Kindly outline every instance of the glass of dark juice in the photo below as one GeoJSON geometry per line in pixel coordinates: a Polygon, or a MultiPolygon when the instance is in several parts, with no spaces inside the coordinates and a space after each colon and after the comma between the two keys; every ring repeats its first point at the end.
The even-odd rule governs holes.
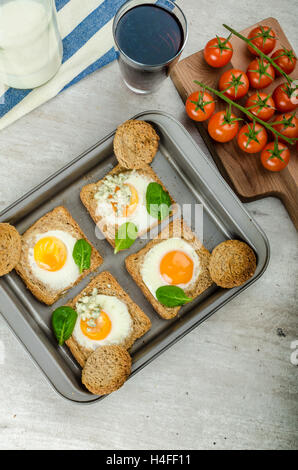
{"type": "Polygon", "coordinates": [[[188,31],[186,18],[181,9],[170,0],[130,0],[119,9],[114,19],[113,30],[115,45],[117,52],[120,69],[125,83],[133,92],[141,94],[148,94],[158,89],[163,80],[167,77],[171,68],[178,61],[187,41],[188,31]]]}

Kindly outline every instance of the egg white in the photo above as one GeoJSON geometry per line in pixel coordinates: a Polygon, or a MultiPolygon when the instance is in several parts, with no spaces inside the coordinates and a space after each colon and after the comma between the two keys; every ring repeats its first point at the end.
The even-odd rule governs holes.
{"type": "Polygon", "coordinates": [[[61,290],[66,288],[77,280],[80,275],[79,268],[75,263],[72,255],[74,246],[77,240],[77,239],[68,233],[60,230],[51,230],[35,236],[33,245],[29,252],[29,263],[33,273],[36,278],[49,288],[53,290],[61,290]],[[34,258],[34,246],[39,240],[46,237],[55,237],[61,240],[67,248],[67,257],[64,266],[59,270],[54,272],[48,271],[39,267],[34,258]]]}
{"type": "Polygon", "coordinates": [[[186,291],[192,288],[198,277],[201,269],[199,257],[193,247],[186,241],[180,238],[170,238],[155,245],[149,250],[145,256],[140,270],[142,278],[144,282],[154,297],[156,297],[156,290],[162,286],[169,285],[161,275],[160,272],[160,264],[164,256],[168,253],[175,250],[182,251],[192,259],[194,265],[192,278],[190,282],[186,284],[182,284],[178,285],[186,291]]]}
{"type": "Polygon", "coordinates": [[[156,219],[151,216],[147,211],[146,204],[146,194],[148,185],[155,180],[147,176],[138,173],[134,171],[125,173],[125,179],[123,184],[131,184],[136,190],[138,194],[138,204],[134,212],[126,217],[122,216],[117,216],[113,210],[111,203],[105,200],[98,200],[97,213],[102,218],[101,223],[109,226],[122,225],[123,223],[130,222],[134,223],[138,229],[138,233],[145,231],[150,227],[156,223],[156,219]]]}
{"type": "Polygon", "coordinates": [[[110,319],[112,326],[111,330],[107,337],[101,340],[93,340],[85,336],[82,331],[80,325],[81,319],[81,315],[78,316],[73,333],[73,336],[80,345],[85,348],[95,350],[100,346],[121,344],[130,335],[132,328],[132,319],[126,304],[117,298],[110,296],[97,294],[96,297],[96,302],[107,315],[110,319]]]}

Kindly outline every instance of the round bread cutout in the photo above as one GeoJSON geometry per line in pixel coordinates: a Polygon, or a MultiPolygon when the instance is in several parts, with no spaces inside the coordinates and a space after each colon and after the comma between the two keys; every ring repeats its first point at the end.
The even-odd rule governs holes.
{"type": "Polygon", "coordinates": [[[159,138],[153,127],[148,122],[137,120],[128,120],[118,127],[114,140],[114,152],[120,165],[127,169],[140,169],[151,163],[157,152],[159,143],[159,138]]]}
{"type": "Polygon", "coordinates": [[[253,251],[246,243],[236,240],[229,240],[219,244],[212,252],[209,265],[209,269],[212,280],[219,286],[225,288],[231,288],[239,286],[243,284],[252,277],[256,269],[256,257],[253,251]]]}
{"type": "Polygon", "coordinates": [[[82,372],[82,382],[90,392],[96,395],[103,395],[108,394],[120,388],[124,384],[131,372],[131,358],[126,349],[121,346],[113,345],[107,346],[100,346],[91,354],[87,360],[82,372]]]}
{"type": "Polygon", "coordinates": [[[7,274],[13,270],[18,263],[20,259],[21,255],[21,237],[17,230],[11,225],[7,223],[0,223],[0,276],[7,274]]]}

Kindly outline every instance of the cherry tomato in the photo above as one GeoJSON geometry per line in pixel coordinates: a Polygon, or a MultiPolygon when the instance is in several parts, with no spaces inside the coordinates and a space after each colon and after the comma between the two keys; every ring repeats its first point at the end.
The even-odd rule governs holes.
{"type": "Polygon", "coordinates": [[[229,43],[229,38],[227,39],[218,36],[210,40],[206,45],[204,51],[204,57],[207,63],[211,66],[217,68],[222,67],[228,64],[232,58],[233,52],[233,48],[230,42],[229,43]]]}
{"type": "MultiPolygon", "coordinates": [[[[250,31],[248,37],[255,46],[262,52],[267,55],[274,49],[276,42],[276,37],[275,33],[272,28],[270,28],[267,26],[259,26],[250,31]]],[[[248,45],[249,51],[254,55],[259,55],[252,47],[248,45]]]]}
{"type": "MultiPolygon", "coordinates": [[[[295,113],[287,113],[283,114],[277,115],[271,125],[275,129],[283,135],[289,138],[298,138],[298,119],[295,115],[295,113]]],[[[278,136],[278,140],[283,141],[282,137],[278,136]]]]}
{"type": "MultiPolygon", "coordinates": [[[[277,65],[285,72],[289,75],[292,73],[296,66],[296,58],[294,53],[291,49],[287,49],[283,48],[285,49],[279,49],[272,54],[271,59],[273,59],[276,64],[277,65]]],[[[276,68],[275,70],[275,75],[280,78],[281,74],[276,68]]]]}
{"type": "Polygon", "coordinates": [[[251,86],[256,89],[266,88],[268,86],[272,83],[275,77],[275,73],[274,68],[269,62],[262,58],[257,58],[250,63],[247,70],[247,75],[251,86]]]}
{"type": "Polygon", "coordinates": [[[223,110],[216,113],[210,118],[208,125],[208,131],[210,136],[215,140],[222,143],[227,142],[233,139],[237,134],[239,127],[238,123],[239,119],[233,114],[229,108],[227,110],[223,110]]]}
{"type": "MultiPolygon", "coordinates": [[[[268,121],[274,115],[275,111],[275,105],[274,101],[272,97],[266,93],[258,91],[249,97],[246,102],[245,106],[251,113],[259,118],[264,121],[268,121]]],[[[250,121],[252,119],[249,117],[250,121]]]]}
{"type": "MultiPolygon", "coordinates": [[[[295,102],[297,99],[297,97],[295,101],[295,89],[290,87],[287,83],[286,83],[279,85],[274,91],[272,96],[274,100],[277,110],[281,112],[287,112],[292,111],[296,109],[297,105],[295,102]]],[[[296,91],[297,93],[297,89],[296,87],[296,91]]]]}
{"type": "Polygon", "coordinates": [[[261,151],[265,146],[267,142],[268,138],[267,133],[264,127],[257,123],[251,123],[243,126],[240,131],[238,135],[237,140],[239,146],[242,151],[249,153],[257,153],[261,151]]]}
{"type": "Polygon", "coordinates": [[[271,171],[276,172],[283,170],[288,164],[290,159],[290,152],[288,148],[285,144],[275,141],[270,143],[266,145],[261,154],[261,162],[264,167],[265,168],[271,171]]]}
{"type": "Polygon", "coordinates": [[[224,92],[227,97],[233,100],[239,99],[247,94],[249,87],[249,81],[247,75],[243,71],[236,69],[232,69],[223,73],[220,78],[219,83],[219,89],[224,92]]]}
{"type": "Polygon", "coordinates": [[[188,98],[186,102],[186,112],[190,118],[196,121],[204,121],[208,119],[214,113],[215,107],[215,103],[212,96],[208,92],[198,91],[191,94],[188,98]]]}

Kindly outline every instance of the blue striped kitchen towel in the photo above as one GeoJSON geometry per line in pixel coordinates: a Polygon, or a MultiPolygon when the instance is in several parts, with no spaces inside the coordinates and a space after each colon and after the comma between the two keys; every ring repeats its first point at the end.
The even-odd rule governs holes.
{"type": "Polygon", "coordinates": [[[128,0],[55,0],[57,9],[60,32],[63,40],[63,60],[62,65],[55,77],[44,85],[33,90],[22,90],[4,87],[0,89],[0,129],[4,128],[55,96],[63,90],[74,84],[89,74],[113,61],[117,57],[113,45],[112,23],[114,15],[122,4],[128,0]]]}
{"type": "Polygon", "coordinates": [[[22,90],[4,87],[0,93],[0,129],[4,128],[55,96],[64,89],[77,82],[87,75],[109,63],[115,59],[116,55],[113,45],[112,24],[115,13],[126,0],[55,0],[58,13],[59,28],[63,42],[63,63],[55,77],[44,85],[33,90],[22,90]]]}

